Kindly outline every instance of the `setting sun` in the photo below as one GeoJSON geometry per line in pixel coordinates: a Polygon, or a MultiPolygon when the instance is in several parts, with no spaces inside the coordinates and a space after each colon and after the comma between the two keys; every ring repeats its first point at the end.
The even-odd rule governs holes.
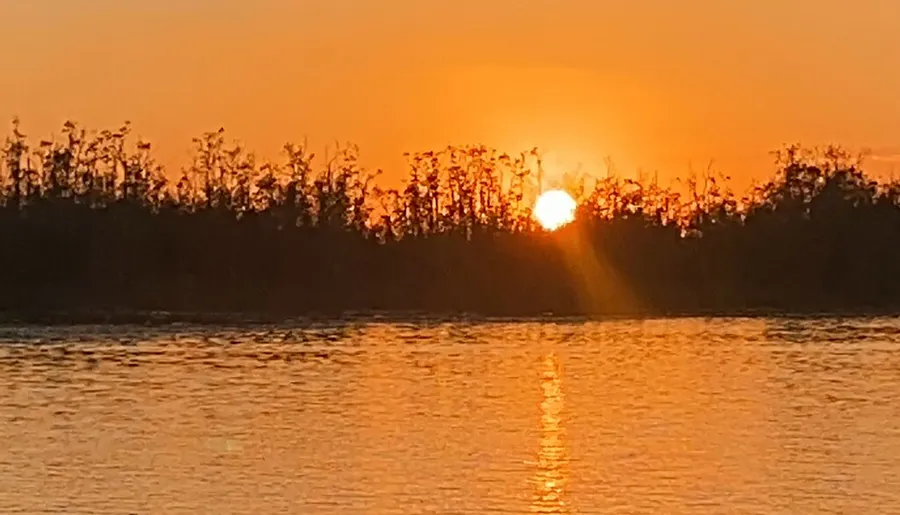
{"type": "Polygon", "coordinates": [[[543,228],[550,230],[555,230],[575,220],[576,202],[569,194],[562,190],[550,190],[541,194],[536,203],[534,209],[534,216],[543,228]]]}

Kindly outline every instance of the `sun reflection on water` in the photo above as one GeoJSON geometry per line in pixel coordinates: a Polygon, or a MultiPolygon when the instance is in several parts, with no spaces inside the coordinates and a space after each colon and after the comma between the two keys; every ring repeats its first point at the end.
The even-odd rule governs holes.
{"type": "Polygon", "coordinates": [[[537,468],[533,481],[535,490],[531,511],[535,513],[567,513],[568,509],[564,498],[567,479],[567,471],[568,455],[562,418],[562,412],[564,405],[564,398],[558,360],[554,354],[549,354],[543,359],[542,384],[543,399],[541,403],[541,441],[536,463],[537,468]]]}

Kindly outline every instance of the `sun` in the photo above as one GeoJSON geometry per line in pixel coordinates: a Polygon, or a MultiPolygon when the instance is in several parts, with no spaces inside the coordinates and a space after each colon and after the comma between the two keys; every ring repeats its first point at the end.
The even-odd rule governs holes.
{"type": "Polygon", "coordinates": [[[537,220],[544,229],[552,231],[557,229],[575,220],[576,203],[574,199],[566,192],[562,190],[549,190],[539,196],[534,207],[534,215],[537,220]]]}

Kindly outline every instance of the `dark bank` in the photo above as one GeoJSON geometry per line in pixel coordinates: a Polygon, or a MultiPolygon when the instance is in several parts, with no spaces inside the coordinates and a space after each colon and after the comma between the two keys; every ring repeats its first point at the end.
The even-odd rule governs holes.
{"type": "Polygon", "coordinates": [[[648,314],[846,311],[894,311],[900,304],[900,182],[879,181],[863,172],[861,160],[839,149],[786,148],[776,154],[777,173],[741,196],[732,191],[725,176],[704,173],[667,188],[653,180],[568,175],[561,185],[579,202],[575,222],[551,233],[537,226],[530,211],[536,193],[543,187],[540,154],[535,151],[510,156],[479,145],[409,155],[406,180],[400,189],[382,189],[375,174],[360,165],[356,147],[344,147],[328,159],[317,159],[302,146],[287,145],[281,162],[264,163],[217,131],[194,140],[194,159],[177,180],[154,161],[150,144],[130,139],[129,128],[93,133],[69,122],[51,141],[30,141],[16,123],[4,144],[0,186],[0,307],[8,318],[93,313],[245,313],[265,317],[353,311],[459,313],[490,315],[644,315],[648,314]]]}

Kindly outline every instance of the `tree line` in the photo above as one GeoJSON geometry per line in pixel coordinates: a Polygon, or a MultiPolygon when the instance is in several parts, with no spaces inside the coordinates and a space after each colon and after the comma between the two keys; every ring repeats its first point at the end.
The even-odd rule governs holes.
{"type": "Polygon", "coordinates": [[[838,148],[811,149],[789,146],[776,153],[776,173],[741,196],[734,194],[726,177],[708,172],[665,187],[654,180],[566,175],[560,183],[579,203],[575,222],[553,233],[541,230],[530,213],[536,196],[547,184],[538,150],[509,155],[483,146],[452,147],[407,155],[407,172],[400,188],[384,189],[378,183],[378,174],[361,166],[356,146],[337,147],[330,155],[319,159],[304,145],[286,144],[279,162],[263,161],[218,130],[194,139],[192,160],[176,177],[157,163],[150,144],[133,138],[128,123],[116,130],[93,132],[69,122],[49,140],[31,141],[16,122],[3,144],[0,181],[0,311],[120,310],[233,311],[296,314],[358,310],[406,310],[518,315],[693,312],[768,309],[786,311],[895,309],[900,303],[900,279],[894,272],[900,256],[900,182],[876,180],[862,171],[863,160],[838,148]]]}

